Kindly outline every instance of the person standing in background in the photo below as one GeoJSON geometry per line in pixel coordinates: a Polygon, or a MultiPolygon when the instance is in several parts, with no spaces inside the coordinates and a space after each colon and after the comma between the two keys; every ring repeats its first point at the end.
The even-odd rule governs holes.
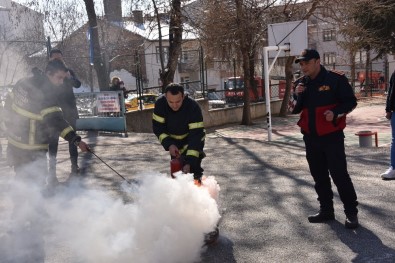
{"type": "MultiPolygon", "coordinates": [[[[62,110],[64,118],[70,125],[76,131],[76,122],[79,117],[77,108],[76,103],[76,99],[74,93],[73,88],[78,88],[81,86],[81,82],[78,79],[73,71],[69,67],[67,73],[67,74],[62,85],[57,88],[54,96],[57,103],[62,110]]],[[[56,175],[56,171],[57,155],[59,139],[59,134],[55,133],[51,135],[49,146],[49,175],[48,179],[49,183],[55,184],[59,182],[58,181],[56,175]]],[[[78,151],[76,145],[70,142],[69,143],[69,150],[71,165],[71,171],[70,175],[76,175],[80,173],[78,162],[78,151]]],[[[52,49],[50,52],[50,61],[57,59],[63,61],[63,56],[62,52],[58,49],[52,49]]]]}
{"type": "Polygon", "coordinates": [[[390,83],[387,95],[385,112],[386,110],[386,117],[389,121],[390,119],[391,127],[391,131],[392,137],[390,149],[390,166],[385,172],[381,174],[381,178],[384,180],[394,180],[395,178],[395,136],[395,116],[393,113],[395,110],[395,71],[391,74],[390,83]]]}

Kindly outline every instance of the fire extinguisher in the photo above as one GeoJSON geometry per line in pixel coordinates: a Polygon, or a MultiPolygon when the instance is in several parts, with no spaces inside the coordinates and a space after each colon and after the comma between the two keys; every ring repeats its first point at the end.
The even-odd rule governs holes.
{"type": "Polygon", "coordinates": [[[179,158],[175,158],[171,160],[170,163],[171,177],[174,178],[176,177],[172,174],[174,173],[182,170],[183,166],[183,163],[181,159],[179,158]]]}

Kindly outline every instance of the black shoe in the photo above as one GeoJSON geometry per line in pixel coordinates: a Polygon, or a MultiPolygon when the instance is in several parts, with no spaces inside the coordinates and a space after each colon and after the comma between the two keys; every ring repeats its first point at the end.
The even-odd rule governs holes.
{"type": "Polygon", "coordinates": [[[72,165],[71,168],[71,173],[69,174],[74,175],[78,175],[80,172],[80,167],[79,169],[78,165],[72,165]]]}
{"type": "Polygon", "coordinates": [[[335,218],[334,212],[320,211],[317,214],[308,216],[308,221],[311,223],[320,223],[332,220],[336,219],[335,218]]]}
{"type": "Polygon", "coordinates": [[[213,231],[205,235],[205,241],[204,239],[205,245],[210,245],[216,242],[219,236],[219,230],[217,226],[216,229],[213,231]]]}
{"type": "Polygon", "coordinates": [[[349,229],[354,229],[358,227],[359,225],[359,223],[357,215],[349,215],[351,216],[347,216],[346,219],[345,223],[345,227],[349,229]]]}

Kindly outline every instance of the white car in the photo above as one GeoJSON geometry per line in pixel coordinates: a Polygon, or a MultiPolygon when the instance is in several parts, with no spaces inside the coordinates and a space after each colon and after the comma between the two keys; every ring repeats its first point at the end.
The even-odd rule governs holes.
{"type": "Polygon", "coordinates": [[[207,95],[209,103],[210,108],[225,108],[226,104],[225,100],[222,100],[219,95],[215,92],[208,92],[207,95]]]}

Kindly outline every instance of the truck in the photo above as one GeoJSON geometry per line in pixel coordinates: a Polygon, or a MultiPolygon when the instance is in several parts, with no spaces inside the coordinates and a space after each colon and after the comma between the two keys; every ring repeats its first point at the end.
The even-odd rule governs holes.
{"type": "MultiPolygon", "coordinates": [[[[244,79],[241,75],[237,77],[230,77],[226,80],[224,84],[225,94],[225,99],[227,103],[241,103],[243,102],[244,90],[244,79]]],[[[255,77],[255,85],[257,89],[257,93],[254,92],[252,87],[249,88],[249,97],[251,102],[263,101],[265,92],[264,89],[264,84],[263,79],[259,77],[255,77]]]]}

